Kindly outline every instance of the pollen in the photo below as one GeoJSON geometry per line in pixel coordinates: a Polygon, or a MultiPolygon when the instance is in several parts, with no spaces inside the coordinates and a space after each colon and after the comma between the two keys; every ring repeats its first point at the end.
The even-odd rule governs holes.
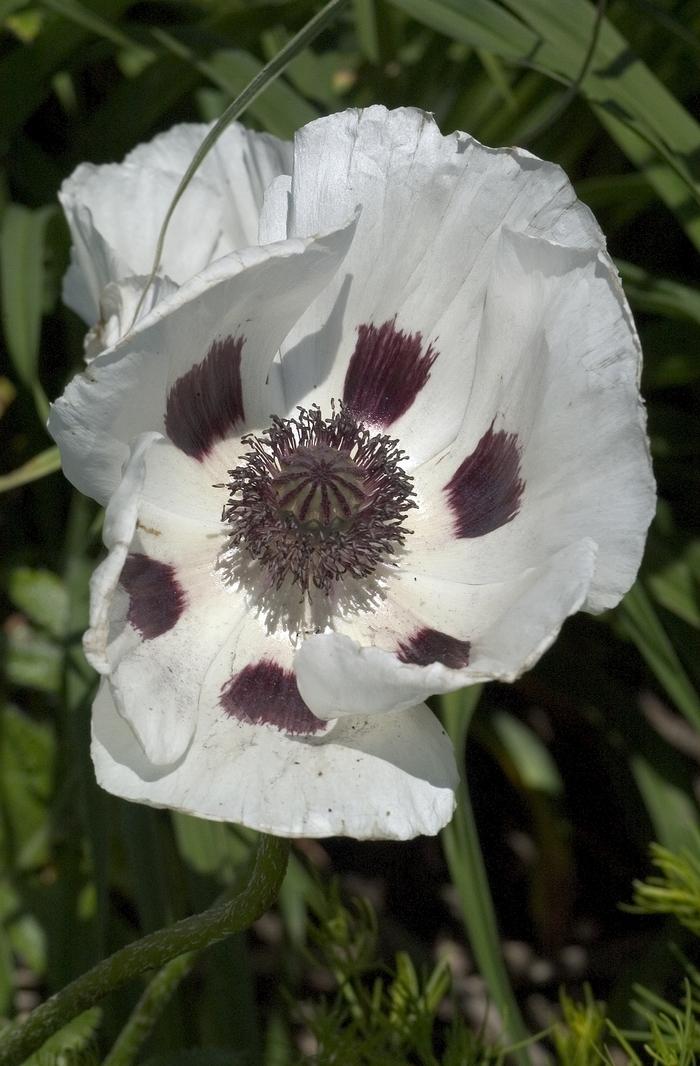
{"type": "Polygon", "coordinates": [[[227,552],[247,553],[267,570],[276,589],[289,580],[310,597],[314,589],[329,595],[344,577],[366,578],[398,552],[409,532],[405,519],[415,503],[412,479],[402,466],[406,457],[393,438],[372,432],[341,404],[333,402],[330,417],[324,418],[319,407],[299,408],[294,419],[271,418],[271,426],[258,435],[249,434],[241,439],[248,449],[237,466],[229,471],[228,498],[221,517],[230,530],[227,552]]]}

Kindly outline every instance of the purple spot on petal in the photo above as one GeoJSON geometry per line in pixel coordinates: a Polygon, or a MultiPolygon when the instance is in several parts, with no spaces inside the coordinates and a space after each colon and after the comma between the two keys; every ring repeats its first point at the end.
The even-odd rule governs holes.
{"type": "Polygon", "coordinates": [[[175,569],[170,565],[160,562],[142,554],[132,554],[127,557],[120,578],[120,583],[129,596],[130,600],[127,616],[129,623],[140,632],[146,641],[160,636],[175,626],[186,606],[186,596],[176,577],[175,569]]]}
{"type": "Polygon", "coordinates": [[[408,410],[429,378],[431,368],[438,354],[429,344],[424,352],[424,343],[421,332],[411,334],[397,329],[395,317],[378,327],[372,324],[361,324],[358,328],[358,339],[345,376],[343,401],[357,419],[385,427],[389,426],[408,410]]]}
{"type": "Polygon", "coordinates": [[[470,642],[461,640],[440,631],[426,627],[419,630],[405,642],[400,643],[398,653],[399,658],[402,662],[425,666],[438,662],[449,668],[458,669],[468,666],[470,654],[470,642]]]}
{"type": "Polygon", "coordinates": [[[484,535],[510,522],[518,513],[525,484],[520,477],[520,447],[517,434],[493,430],[493,422],[473,451],[460,465],[445,489],[456,520],[456,535],[461,538],[472,538],[484,535]]]}
{"type": "Polygon", "coordinates": [[[215,443],[221,440],[244,419],[241,377],[241,355],[245,337],[229,337],[214,341],[205,358],[176,380],[167,397],[165,423],[167,435],[179,449],[200,461],[206,457],[215,443]]]}
{"type": "Polygon", "coordinates": [[[221,690],[220,703],[227,715],[250,724],[269,724],[288,734],[294,735],[315,733],[326,728],[326,722],[313,715],[300,696],[294,673],[284,669],[272,660],[264,659],[257,663],[248,665],[224,685],[221,690]]]}

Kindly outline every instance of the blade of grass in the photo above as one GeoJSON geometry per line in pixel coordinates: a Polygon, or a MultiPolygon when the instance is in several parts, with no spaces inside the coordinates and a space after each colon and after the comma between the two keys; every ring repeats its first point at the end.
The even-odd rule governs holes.
{"type": "Polygon", "coordinates": [[[637,581],[617,610],[624,632],[632,639],[651,670],[677,707],[695,729],[700,731],[700,698],[677,654],[673,644],[667,634],[641,581],[637,581]]]}
{"type": "Polygon", "coordinates": [[[108,40],[118,48],[123,48],[129,50],[136,49],[145,53],[145,55],[153,57],[154,53],[149,49],[126,34],[119,26],[86,7],[77,0],[41,0],[41,5],[47,8],[63,18],[73,22],[90,33],[108,40]]]}
{"type": "Polygon", "coordinates": [[[22,384],[32,393],[39,418],[45,424],[48,414],[48,402],[38,379],[38,363],[43,312],[45,236],[47,226],[56,209],[52,206],[32,210],[18,204],[9,204],[3,213],[0,234],[0,271],[3,329],[7,346],[13,365],[22,384]]]}
{"type": "Polygon", "coordinates": [[[579,93],[583,82],[591,68],[599,39],[608,0],[598,0],[596,17],[591,34],[589,43],[580,69],[563,94],[559,97],[551,111],[544,119],[522,135],[522,144],[527,145],[552,127],[563,114],[579,93]]]}
{"type": "Polygon", "coordinates": [[[695,288],[666,278],[656,277],[637,265],[623,260],[616,260],[616,265],[619,271],[628,297],[635,308],[642,311],[678,318],[686,318],[700,325],[700,292],[695,288]]]}
{"type": "Polygon", "coordinates": [[[161,258],[165,239],[171,218],[181,198],[201,163],[227,126],[241,115],[272,81],[280,75],[291,60],[310,44],[336,16],[347,0],[330,0],[327,4],[290,40],[270,62],[266,64],[241,93],[234,100],[204,139],[182,178],[168,208],[159,234],[151,273],[134,315],[132,326],[137,320],[146,294],[156,275],[161,258]]]}
{"type": "Polygon", "coordinates": [[[374,65],[378,65],[380,61],[380,39],[376,6],[375,0],[354,0],[354,25],[360,50],[367,60],[374,65]]]}
{"type": "MultiPolygon", "coordinates": [[[[499,1014],[510,1042],[514,1044],[529,1040],[529,1036],[513,993],[503,959],[495,914],[482,855],[464,767],[468,731],[481,694],[482,686],[474,686],[442,697],[440,703],[443,724],[454,745],[461,778],[458,789],[456,813],[452,821],[442,832],[441,838],[452,881],[457,891],[467,934],[480,971],[499,1014]]],[[[512,1055],[521,1066],[530,1066],[530,1055],[524,1045],[512,1055]]]]}
{"type": "Polygon", "coordinates": [[[103,1062],[103,1066],[132,1066],[164,1010],[172,998],[180,984],[189,973],[197,958],[197,953],[187,953],[170,960],[150,981],[114,1045],[103,1062]]]}
{"type": "Polygon", "coordinates": [[[42,478],[61,469],[61,462],[58,448],[54,446],[42,452],[15,470],[5,475],[0,476],[0,493],[6,492],[42,478]]]}

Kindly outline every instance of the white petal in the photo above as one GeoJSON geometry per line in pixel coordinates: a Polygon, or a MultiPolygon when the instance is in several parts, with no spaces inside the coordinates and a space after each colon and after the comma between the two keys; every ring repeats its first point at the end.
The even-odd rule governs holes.
{"type": "Polygon", "coordinates": [[[450,820],[454,807],[454,792],[458,778],[451,745],[433,714],[424,706],[374,719],[345,719],[319,742],[310,743],[265,727],[246,726],[223,718],[200,718],[197,733],[183,761],[165,773],[150,765],[115,706],[108,684],[104,681],[93,708],[93,758],[99,783],[111,793],[154,806],[175,808],[201,817],[238,823],[275,835],[318,837],[340,835],[366,839],[409,839],[420,834],[435,834],[450,820]]]}
{"type": "Polygon", "coordinates": [[[450,444],[462,420],[474,371],[481,309],[500,230],[505,225],[525,233],[547,233],[566,244],[602,245],[602,237],[589,210],[579,203],[562,170],[515,149],[488,149],[461,132],[443,138],[430,115],[411,109],[390,111],[378,106],[359,111],[350,110],[309,124],[296,134],[288,230],[290,235],[314,233],[361,205],[357,236],[341,270],[297,326],[284,346],[293,351],[284,364],[286,398],[290,409],[302,399],[326,406],[331,397],[343,398],[346,375],[362,325],[389,326],[410,336],[420,333],[423,352],[437,353],[426,384],[417,390],[409,388],[410,373],[385,382],[380,398],[392,416],[406,400],[409,408],[387,427],[399,438],[415,465],[450,444]]]}
{"type": "MultiPolygon", "coordinates": [[[[223,258],[164,300],[117,346],[94,359],[84,374],[78,375],[52,408],[48,427],[61,449],[64,474],[83,492],[104,503],[117,486],[130,439],[143,431],[164,432],[167,394],[176,381],[205,359],[213,346],[224,338],[243,339],[240,372],[246,426],[267,425],[270,415],[280,410],[277,375],[270,373],[271,363],[286,332],[340,264],[352,237],[352,223],[340,231],[304,241],[295,240],[232,254],[223,258]]],[[[226,402],[227,392],[219,389],[220,402],[226,402]]]]}
{"type": "MultiPolygon", "coordinates": [[[[132,275],[150,275],[158,237],[167,208],[186,169],[209,128],[201,125],[180,125],[133,151],[123,163],[102,166],[82,165],[64,182],[59,194],[73,238],[72,261],[64,286],[64,301],[91,325],[98,321],[100,296],[105,285],[132,275]]],[[[159,271],[180,284],[204,268],[212,260],[230,252],[256,243],[258,219],[266,186],[289,166],[290,147],[268,135],[258,134],[236,125],[228,129],[209,153],[175,209],[167,234],[159,271]]]]}
{"type": "MultiPolygon", "coordinates": [[[[648,525],[654,513],[655,492],[645,428],[645,416],[638,390],[640,348],[614,268],[607,257],[592,250],[567,248],[539,239],[503,231],[489,284],[479,338],[477,362],[465,418],[457,439],[444,454],[415,473],[423,505],[410,542],[408,568],[423,573],[475,583],[508,578],[585,536],[596,542],[598,551],[596,569],[585,605],[594,612],[615,605],[631,585],[639,567],[648,525]],[[515,434],[521,451],[520,476],[524,485],[517,514],[484,536],[455,537],[455,509],[448,506],[446,489],[460,464],[494,423],[496,430],[515,434]]],[[[466,491],[463,497],[465,512],[472,504],[466,491]]],[[[497,470],[490,479],[489,490],[492,494],[497,470]]]]}
{"type": "MultiPolygon", "coordinates": [[[[259,218],[267,188],[280,176],[291,174],[292,145],[269,134],[251,130],[238,123],[232,123],[223,133],[200,165],[197,174],[215,190],[220,206],[220,225],[222,234],[215,254],[221,255],[263,242],[258,240],[259,218]]],[[[172,128],[147,144],[138,146],[126,157],[126,163],[182,176],[211,126],[183,124],[172,128]]],[[[284,240],[287,233],[283,230],[273,240],[284,240]]]]}
{"type": "Polygon", "coordinates": [[[86,362],[90,362],[105,349],[115,346],[131,329],[135,323],[146,317],[161,300],[175,293],[177,285],[166,277],[157,276],[151,281],[147,276],[132,276],[119,281],[107,284],[100,294],[99,305],[100,310],[98,320],[86,335],[84,342],[86,362]]]}
{"type": "MultiPolygon", "coordinates": [[[[595,560],[595,544],[586,540],[561,551],[548,562],[499,587],[475,588],[465,586],[418,588],[412,599],[399,591],[395,593],[399,601],[414,611],[418,630],[424,626],[453,634],[457,628],[469,634],[472,646],[469,666],[453,670],[436,661],[425,667],[402,661],[397,654],[369,644],[361,645],[342,633],[325,633],[306,638],[295,658],[298,688],[306,704],[318,717],[329,718],[362,714],[380,714],[410,706],[432,694],[448,692],[479,681],[494,679],[511,681],[531,666],[554,640],[564,620],[581,607],[589,587],[595,560]]],[[[396,634],[396,648],[412,634],[400,628],[396,634]]]]}
{"type": "Polygon", "coordinates": [[[266,190],[259,222],[258,237],[258,244],[272,243],[287,239],[289,206],[291,191],[291,175],[284,174],[275,179],[266,190]]]}
{"type": "Polygon", "coordinates": [[[195,731],[200,690],[210,664],[232,631],[242,624],[246,605],[233,589],[225,589],[215,569],[218,548],[223,538],[192,520],[163,510],[143,496],[150,448],[158,452],[158,436],[146,433],[135,442],[120,485],[107,508],[103,538],[110,554],[94,573],[91,583],[91,626],[84,638],[85,653],[96,670],[109,676],[120,715],[128,722],[146,757],[155,766],[172,766],[184,755],[195,731]],[[140,585],[125,587],[124,564],[129,561],[141,570],[140,585]]]}
{"type": "Polygon", "coordinates": [[[84,637],[84,649],[89,662],[100,673],[109,672],[109,666],[106,653],[109,634],[109,610],[134,534],[138,517],[139,499],[145,476],[145,454],[159,434],[145,433],[138,436],[132,444],[129,457],[124,466],[122,479],[105,512],[103,539],[108,552],[106,559],[93,572],[90,584],[91,595],[90,626],[84,637]]]}

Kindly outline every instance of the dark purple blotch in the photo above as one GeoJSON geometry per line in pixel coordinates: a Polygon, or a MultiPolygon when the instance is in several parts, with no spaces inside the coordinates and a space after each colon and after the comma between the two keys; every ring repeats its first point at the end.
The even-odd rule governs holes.
{"type": "Polygon", "coordinates": [[[187,601],[185,593],[177,579],[175,569],[171,566],[139,553],[128,555],[120,577],[120,582],[130,599],[126,620],[139,631],[146,641],[160,636],[174,627],[185,609],[187,601]]]}
{"type": "Polygon", "coordinates": [[[358,420],[387,428],[409,409],[430,376],[430,370],[438,354],[429,344],[426,350],[421,332],[410,333],[397,329],[395,317],[378,327],[373,324],[361,324],[358,328],[357,342],[346,373],[343,396],[344,403],[358,420]]]}
{"type": "Polygon", "coordinates": [[[241,376],[241,357],[245,337],[227,337],[213,342],[205,358],[176,380],[167,397],[165,417],[166,434],[180,450],[200,461],[206,457],[214,445],[243,422],[244,416],[241,376]]]}
{"type": "Polygon", "coordinates": [[[486,534],[510,522],[518,513],[525,484],[520,475],[520,460],[521,450],[517,434],[494,430],[492,423],[472,453],[464,459],[445,488],[449,504],[455,516],[456,535],[461,538],[475,538],[486,534]]]}
{"type": "Polygon", "coordinates": [[[402,662],[423,666],[437,662],[449,668],[458,669],[468,666],[471,646],[469,641],[461,640],[443,632],[424,626],[404,642],[399,643],[398,656],[402,662]]]}
{"type": "Polygon", "coordinates": [[[221,689],[220,703],[226,714],[248,724],[260,725],[265,724],[273,725],[284,733],[295,735],[315,733],[326,728],[326,722],[313,715],[300,696],[294,673],[283,668],[272,660],[264,659],[256,663],[250,664],[228,681],[221,689]]]}

